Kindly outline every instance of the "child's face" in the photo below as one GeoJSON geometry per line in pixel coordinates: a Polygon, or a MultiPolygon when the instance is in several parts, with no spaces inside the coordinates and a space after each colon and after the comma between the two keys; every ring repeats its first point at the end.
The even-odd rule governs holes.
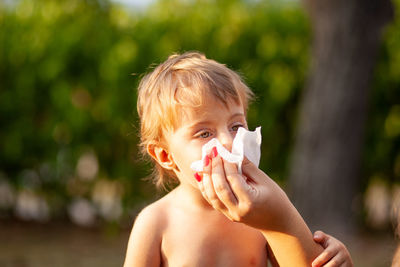
{"type": "Polygon", "coordinates": [[[175,164],[175,172],[181,184],[191,184],[197,188],[196,181],[194,177],[195,172],[190,167],[191,163],[201,159],[202,150],[202,146],[213,138],[217,138],[224,147],[231,151],[232,143],[239,127],[243,127],[247,129],[247,125],[244,108],[241,104],[238,104],[233,101],[229,101],[229,108],[211,97],[209,97],[203,106],[196,108],[186,108],[182,110],[182,115],[180,123],[174,132],[167,134],[166,138],[169,152],[175,164]]]}

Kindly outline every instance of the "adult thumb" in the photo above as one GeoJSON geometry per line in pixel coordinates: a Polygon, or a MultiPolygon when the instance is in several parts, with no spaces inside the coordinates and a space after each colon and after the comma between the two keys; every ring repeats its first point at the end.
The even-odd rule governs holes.
{"type": "Polygon", "coordinates": [[[245,157],[242,163],[242,171],[245,176],[258,183],[266,179],[267,178],[265,173],[259,169],[256,165],[245,157]]]}

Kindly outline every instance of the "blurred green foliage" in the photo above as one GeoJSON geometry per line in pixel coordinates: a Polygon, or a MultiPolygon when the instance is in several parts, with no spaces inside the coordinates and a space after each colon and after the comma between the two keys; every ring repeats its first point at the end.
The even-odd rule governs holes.
{"type": "MultiPolygon", "coordinates": [[[[66,1],[44,0],[11,2],[0,2],[0,168],[2,180],[11,184],[15,197],[7,203],[15,204],[0,207],[1,215],[10,215],[19,201],[19,192],[28,190],[46,201],[50,217],[65,216],[70,205],[76,199],[87,199],[100,214],[102,202],[97,200],[103,189],[96,193],[100,181],[107,181],[118,185],[114,193],[105,192],[105,198],[113,198],[122,203],[123,213],[111,218],[118,220],[154,197],[156,190],[141,180],[149,173],[149,165],[140,160],[136,144],[138,140],[136,105],[136,87],[142,73],[148,71],[149,64],[163,62],[171,53],[197,50],[241,73],[257,96],[248,114],[250,128],[262,125],[263,141],[261,168],[284,184],[296,124],[297,108],[308,68],[311,35],[309,21],[297,2],[228,0],[214,1],[199,0],[195,1],[171,0],[159,1],[145,10],[134,10],[102,0],[72,0],[66,1]]],[[[366,182],[371,176],[380,175],[390,182],[400,178],[400,29],[399,18],[397,14],[395,23],[387,30],[375,78],[371,100],[365,157],[364,175],[366,182]]]]}
{"type": "MultiPolygon", "coordinates": [[[[394,20],[385,30],[383,34],[383,42],[381,47],[380,56],[377,63],[370,96],[369,113],[369,118],[367,126],[367,132],[364,156],[364,176],[375,179],[391,184],[400,182],[400,0],[392,0],[395,6],[395,15],[394,20]]],[[[365,179],[364,184],[365,187],[369,180],[365,179]]]]}

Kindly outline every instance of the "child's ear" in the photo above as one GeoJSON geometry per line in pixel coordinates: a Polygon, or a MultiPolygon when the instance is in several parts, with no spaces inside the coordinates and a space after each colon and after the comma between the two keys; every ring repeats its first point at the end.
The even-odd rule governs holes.
{"type": "Polygon", "coordinates": [[[164,168],[169,170],[173,170],[175,167],[175,163],[171,154],[164,147],[157,143],[149,143],[147,146],[147,150],[150,156],[155,160],[164,168]]]}

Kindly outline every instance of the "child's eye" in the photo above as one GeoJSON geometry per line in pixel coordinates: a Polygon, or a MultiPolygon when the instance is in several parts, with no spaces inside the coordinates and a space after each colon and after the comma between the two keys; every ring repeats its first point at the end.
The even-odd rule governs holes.
{"type": "Polygon", "coordinates": [[[203,138],[207,138],[211,136],[211,133],[208,131],[203,131],[205,132],[201,132],[198,136],[198,137],[203,138]]]}
{"type": "Polygon", "coordinates": [[[232,128],[232,130],[236,132],[236,130],[237,132],[239,128],[244,126],[240,124],[236,124],[238,125],[233,125],[232,128]]]}

